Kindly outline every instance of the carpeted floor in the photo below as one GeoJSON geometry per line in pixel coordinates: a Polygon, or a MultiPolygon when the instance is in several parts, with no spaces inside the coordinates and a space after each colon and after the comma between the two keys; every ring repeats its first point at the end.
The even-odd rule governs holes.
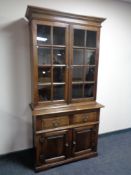
{"type": "MultiPolygon", "coordinates": [[[[124,131],[102,136],[99,137],[98,152],[98,157],[93,158],[72,163],[54,168],[36,174],[38,175],[131,175],[131,128],[130,130],[126,130],[124,131]]],[[[19,152],[14,154],[12,154],[5,156],[1,156],[0,159],[0,175],[35,175],[36,173],[34,172],[33,167],[33,163],[32,150],[28,150],[28,151],[19,152]]]]}

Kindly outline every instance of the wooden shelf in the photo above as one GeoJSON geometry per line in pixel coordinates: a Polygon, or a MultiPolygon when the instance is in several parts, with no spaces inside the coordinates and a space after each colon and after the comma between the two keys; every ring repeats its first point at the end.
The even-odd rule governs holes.
{"type": "Polygon", "coordinates": [[[66,45],[60,45],[46,44],[41,44],[37,43],[36,47],[39,48],[43,48],[47,47],[52,48],[66,48],[66,45]]]}
{"type": "Polygon", "coordinates": [[[73,49],[83,49],[92,50],[96,50],[96,47],[90,47],[78,46],[73,46],[73,49]]]}
{"type": "Polygon", "coordinates": [[[54,85],[65,85],[65,82],[56,82],[50,83],[52,82],[48,83],[38,83],[38,86],[48,86],[51,85],[49,86],[54,85]]]}
{"type": "Polygon", "coordinates": [[[72,84],[94,84],[96,82],[94,81],[73,81],[72,84]]]}
{"type": "Polygon", "coordinates": [[[75,67],[96,67],[96,65],[83,64],[79,65],[73,65],[72,63],[72,68],[75,67]]]}
{"type": "Polygon", "coordinates": [[[39,68],[52,67],[66,67],[68,65],[64,64],[39,64],[38,66],[39,68]]]}

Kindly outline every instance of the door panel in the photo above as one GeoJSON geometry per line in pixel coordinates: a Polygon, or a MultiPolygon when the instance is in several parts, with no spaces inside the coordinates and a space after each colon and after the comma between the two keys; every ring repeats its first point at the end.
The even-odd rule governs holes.
{"type": "Polygon", "coordinates": [[[38,147],[37,152],[37,164],[47,163],[51,163],[60,161],[66,159],[67,156],[68,158],[69,146],[68,140],[69,136],[68,137],[69,133],[67,130],[63,130],[63,131],[52,132],[43,134],[39,136],[37,136],[38,147]]]}
{"type": "Polygon", "coordinates": [[[97,38],[99,34],[99,32],[95,29],[97,28],[92,28],[92,29],[85,26],[83,26],[73,25],[71,29],[72,40],[71,43],[71,57],[70,61],[71,69],[69,69],[70,75],[71,75],[70,80],[70,87],[71,91],[69,92],[70,94],[70,101],[81,101],[81,99],[89,100],[89,98],[95,99],[96,97],[95,90],[96,92],[97,70],[97,60],[98,54],[97,56],[98,50],[97,38]]]}
{"type": "Polygon", "coordinates": [[[69,30],[69,25],[68,25],[64,23],[53,22],[55,23],[44,21],[37,21],[37,19],[34,23],[34,29],[35,29],[33,39],[34,50],[36,54],[34,62],[35,68],[34,85],[35,83],[35,96],[37,96],[36,104],[38,101],[46,103],[44,102],[52,103],[53,101],[57,101],[57,103],[63,102],[63,101],[67,102],[68,80],[68,69],[67,69],[69,64],[68,61],[68,42],[69,38],[68,34],[69,30]]]}
{"type": "Polygon", "coordinates": [[[76,128],[73,129],[73,133],[72,150],[72,155],[75,156],[76,156],[88,153],[92,151],[96,151],[97,140],[97,136],[98,126],[96,125],[91,125],[93,126],[89,126],[76,128]]]}

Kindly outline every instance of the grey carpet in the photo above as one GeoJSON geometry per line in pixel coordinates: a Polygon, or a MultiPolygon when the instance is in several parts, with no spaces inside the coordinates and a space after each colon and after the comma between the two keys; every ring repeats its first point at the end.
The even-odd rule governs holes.
{"type": "MultiPolygon", "coordinates": [[[[123,132],[116,133],[104,135],[99,137],[98,148],[98,157],[93,158],[89,159],[83,160],[54,168],[41,172],[37,173],[37,175],[131,175],[131,129],[123,132]]],[[[0,175],[36,175],[36,174],[33,169],[33,163],[32,150],[26,150],[28,151],[24,151],[9,155],[0,157],[0,175]]]]}

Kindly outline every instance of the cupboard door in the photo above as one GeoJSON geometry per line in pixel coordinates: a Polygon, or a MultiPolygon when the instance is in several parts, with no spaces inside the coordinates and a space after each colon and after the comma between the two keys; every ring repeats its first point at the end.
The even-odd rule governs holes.
{"type": "Polygon", "coordinates": [[[76,101],[74,100],[89,99],[95,99],[96,84],[97,78],[97,69],[98,49],[98,39],[99,31],[95,28],[84,27],[76,25],[73,25],[72,27],[71,34],[72,32],[71,51],[71,62],[70,60],[71,68],[71,83],[69,83],[73,86],[69,89],[71,89],[71,100],[76,101]]]}
{"type": "Polygon", "coordinates": [[[68,84],[67,86],[68,78],[68,35],[69,29],[68,24],[56,22],[38,21],[36,20],[34,23],[33,44],[35,54],[34,63],[35,74],[34,76],[35,96],[37,97],[36,104],[39,100],[39,102],[46,102],[51,103],[56,100],[59,104],[61,101],[67,102],[67,90],[68,84]]]}
{"type": "Polygon", "coordinates": [[[37,163],[38,165],[52,163],[61,161],[67,158],[68,157],[69,147],[69,140],[68,142],[69,135],[68,137],[69,133],[68,130],[63,130],[61,131],[52,132],[48,133],[42,134],[38,136],[37,137],[37,144],[35,144],[39,147],[36,150],[37,163]]]}
{"type": "Polygon", "coordinates": [[[72,155],[75,156],[79,156],[85,154],[87,154],[93,151],[94,152],[96,151],[97,139],[98,131],[98,127],[97,125],[93,125],[91,126],[87,126],[76,128],[73,129],[73,133],[72,148],[72,155]]]}

